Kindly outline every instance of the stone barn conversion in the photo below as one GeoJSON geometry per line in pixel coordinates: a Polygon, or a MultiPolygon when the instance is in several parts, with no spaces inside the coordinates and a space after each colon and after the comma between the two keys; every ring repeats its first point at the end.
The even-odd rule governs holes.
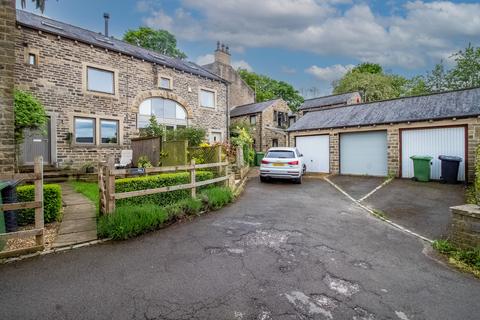
{"type": "Polygon", "coordinates": [[[70,166],[77,167],[89,161],[95,162],[113,154],[118,160],[121,150],[130,148],[130,139],[138,134],[139,129],[147,125],[151,116],[156,117],[157,121],[172,130],[187,126],[198,126],[206,129],[209,141],[221,141],[227,138],[228,113],[227,102],[227,81],[194,63],[165,56],[124,42],[108,36],[23,11],[17,10],[15,37],[15,87],[31,93],[42,102],[48,114],[50,124],[46,133],[38,132],[28,132],[22,148],[21,162],[25,165],[32,164],[34,155],[42,154],[47,165],[56,166],[70,166]]]}
{"type": "Polygon", "coordinates": [[[386,176],[390,174],[398,177],[409,178],[413,176],[413,165],[410,155],[428,155],[433,157],[432,179],[440,179],[440,164],[439,155],[459,156],[463,160],[460,165],[459,180],[472,180],[474,175],[475,150],[480,140],[480,87],[434,94],[352,105],[309,112],[288,129],[290,146],[297,146],[306,158],[307,171],[340,174],[386,176]]]}
{"type": "Polygon", "coordinates": [[[360,103],[363,101],[359,92],[349,92],[351,93],[338,94],[326,96],[319,97],[310,99],[306,99],[302,105],[298,109],[298,113],[302,116],[311,111],[316,111],[321,109],[338,107],[348,105],[360,103]]]}
{"type": "Polygon", "coordinates": [[[263,102],[249,104],[238,106],[231,110],[230,115],[232,125],[236,122],[244,122],[249,123],[252,127],[252,133],[254,140],[254,150],[266,152],[271,147],[282,147],[287,145],[287,133],[285,129],[288,127],[288,116],[290,109],[285,101],[281,99],[276,99],[263,102]]]}

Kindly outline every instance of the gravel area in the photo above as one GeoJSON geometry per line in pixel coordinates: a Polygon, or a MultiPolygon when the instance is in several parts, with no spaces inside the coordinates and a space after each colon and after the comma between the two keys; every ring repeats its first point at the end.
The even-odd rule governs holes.
{"type": "MultiPolygon", "coordinates": [[[[31,247],[35,245],[35,237],[19,239],[9,239],[6,244],[5,248],[3,250],[7,251],[8,250],[12,250],[31,247]]],[[[56,237],[57,233],[60,223],[54,222],[55,223],[45,224],[45,248],[48,249],[51,245],[56,237]]],[[[35,225],[28,225],[30,226],[18,227],[18,231],[33,229],[35,225]]]]}

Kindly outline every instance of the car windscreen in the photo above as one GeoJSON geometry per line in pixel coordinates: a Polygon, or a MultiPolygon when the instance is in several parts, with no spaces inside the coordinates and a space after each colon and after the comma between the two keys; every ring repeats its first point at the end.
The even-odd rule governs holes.
{"type": "Polygon", "coordinates": [[[295,155],[293,151],[281,150],[273,150],[268,152],[266,158],[295,158],[295,155]]]}

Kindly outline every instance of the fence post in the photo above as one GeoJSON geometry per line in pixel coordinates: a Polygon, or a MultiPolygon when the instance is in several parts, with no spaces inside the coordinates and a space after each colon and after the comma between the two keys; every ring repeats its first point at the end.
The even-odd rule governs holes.
{"type": "Polygon", "coordinates": [[[115,200],[114,196],[115,190],[115,175],[111,175],[111,170],[115,169],[114,168],[114,158],[110,156],[107,161],[106,173],[105,177],[106,183],[106,213],[113,213],[115,210],[115,200]]]}
{"type": "Polygon", "coordinates": [[[34,181],[35,191],[35,201],[40,201],[42,206],[35,208],[35,229],[42,229],[42,233],[35,236],[36,246],[44,246],[44,212],[43,207],[44,209],[43,188],[43,158],[44,157],[40,156],[35,158],[34,163],[35,183],[34,181]]]}
{"type": "Polygon", "coordinates": [[[191,197],[194,198],[196,197],[196,186],[195,188],[196,180],[196,176],[195,163],[195,159],[192,159],[191,162],[191,166],[193,166],[190,171],[190,177],[192,186],[191,193],[191,197]]]}

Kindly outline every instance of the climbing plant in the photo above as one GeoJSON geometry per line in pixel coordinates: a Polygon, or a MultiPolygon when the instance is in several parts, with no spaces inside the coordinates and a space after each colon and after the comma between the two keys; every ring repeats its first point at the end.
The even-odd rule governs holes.
{"type": "Polygon", "coordinates": [[[44,129],[47,122],[47,116],[44,108],[42,104],[33,96],[29,93],[15,89],[14,98],[15,128],[15,139],[17,144],[21,143],[24,138],[24,129],[44,129]]]}

